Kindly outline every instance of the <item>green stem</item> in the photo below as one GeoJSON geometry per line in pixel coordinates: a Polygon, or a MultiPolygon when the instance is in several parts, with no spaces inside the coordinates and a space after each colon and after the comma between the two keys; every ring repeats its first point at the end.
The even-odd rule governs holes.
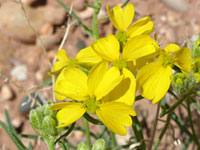
{"type": "Polygon", "coordinates": [[[61,140],[62,139],[66,137],[71,133],[74,128],[75,124],[75,122],[74,122],[67,131],[67,132],[60,136],[55,142],[55,144],[61,140]]]}
{"type": "Polygon", "coordinates": [[[52,137],[51,139],[47,141],[48,149],[49,150],[54,150],[54,143],[55,137],[52,137]]]}
{"type": "MultiPolygon", "coordinates": [[[[78,23],[85,31],[90,37],[92,35],[91,30],[89,27],[84,24],[76,14],[72,11],[71,10],[71,15],[78,23]]],[[[70,12],[70,8],[66,7],[64,3],[59,0],[55,0],[69,13],[70,12]]]]}
{"type": "Polygon", "coordinates": [[[160,107],[160,101],[157,106],[156,114],[153,127],[153,131],[152,135],[149,146],[149,150],[153,149],[152,148],[153,143],[156,131],[158,119],[160,107]]]}
{"type": "Polygon", "coordinates": [[[173,112],[176,108],[177,107],[185,100],[185,98],[192,94],[192,90],[191,90],[186,93],[187,94],[182,95],[180,99],[166,111],[161,117],[162,117],[167,114],[173,112]]]}
{"type": "Polygon", "coordinates": [[[90,135],[89,122],[85,119],[84,118],[84,123],[86,134],[88,146],[91,148],[92,147],[91,138],[90,140],[90,135]]]}
{"type": "Polygon", "coordinates": [[[162,130],[160,135],[159,136],[158,141],[157,139],[156,143],[153,148],[155,150],[157,150],[157,148],[159,145],[162,139],[162,138],[164,135],[167,129],[171,119],[172,113],[169,113],[167,117],[167,118],[164,128],[162,130]]]}
{"type": "Polygon", "coordinates": [[[134,116],[133,118],[132,116],[133,125],[132,123],[132,128],[134,132],[137,142],[138,142],[142,145],[139,146],[141,150],[145,150],[146,148],[146,146],[144,140],[142,129],[141,125],[137,117],[138,116],[134,116]]]}
{"type": "Polygon", "coordinates": [[[98,16],[101,6],[102,0],[94,0],[94,11],[93,20],[92,31],[92,35],[95,40],[99,39],[98,24],[98,16]]]}
{"type": "Polygon", "coordinates": [[[111,140],[113,148],[115,148],[117,145],[115,137],[115,132],[114,134],[111,130],[110,132],[111,140]]]}
{"type": "MultiPolygon", "coordinates": [[[[174,120],[181,130],[187,134],[190,138],[190,141],[192,139],[195,143],[196,141],[194,137],[187,128],[184,124],[184,123],[173,111],[172,116],[172,118],[170,119],[174,120]]],[[[165,102],[167,101],[161,101],[161,107],[166,108],[164,109],[168,109],[171,107],[165,102]]]]}
{"type": "Polygon", "coordinates": [[[198,149],[200,149],[200,145],[199,140],[194,129],[194,127],[192,119],[191,111],[190,106],[190,102],[188,98],[187,101],[187,109],[188,115],[190,126],[191,127],[193,136],[196,142],[195,141],[196,145],[197,143],[198,149]]]}

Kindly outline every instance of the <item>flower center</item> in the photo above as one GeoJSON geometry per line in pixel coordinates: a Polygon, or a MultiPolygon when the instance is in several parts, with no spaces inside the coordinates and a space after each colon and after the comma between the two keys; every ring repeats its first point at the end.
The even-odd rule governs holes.
{"type": "Polygon", "coordinates": [[[127,62],[124,58],[120,57],[120,58],[116,60],[113,62],[113,66],[117,67],[119,70],[122,70],[122,68],[126,68],[127,66],[127,62]]]}
{"type": "Polygon", "coordinates": [[[161,54],[158,59],[162,61],[163,63],[164,68],[165,67],[168,66],[172,67],[174,63],[174,61],[172,57],[164,54],[161,54]]]}
{"type": "Polygon", "coordinates": [[[89,97],[88,100],[84,101],[84,103],[86,106],[87,112],[92,113],[90,114],[95,114],[96,113],[96,109],[100,106],[97,105],[101,102],[99,100],[98,102],[94,96],[93,97],[89,97]]]}
{"type": "Polygon", "coordinates": [[[115,35],[116,37],[120,43],[127,42],[127,36],[126,32],[119,32],[115,35]]]}
{"type": "Polygon", "coordinates": [[[69,60],[68,67],[76,67],[77,65],[77,59],[73,58],[72,58],[69,60]]]}

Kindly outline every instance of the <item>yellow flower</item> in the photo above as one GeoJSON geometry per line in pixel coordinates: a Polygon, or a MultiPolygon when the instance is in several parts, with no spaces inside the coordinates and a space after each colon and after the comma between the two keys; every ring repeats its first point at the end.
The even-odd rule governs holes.
{"type": "Polygon", "coordinates": [[[79,119],[86,111],[92,114],[96,114],[101,121],[111,130],[116,133],[120,135],[126,135],[127,133],[126,126],[132,126],[132,121],[130,115],[135,116],[136,114],[132,107],[125,104],[121,102],[118,102],[114,99],[109,99],[109,101],[104,101],[104,97],[110,92],[124,80],[127,80],[127,78],[120,74],[119,70],[115,67],[107,68],[109,67],[108,63],[103,62],[93,67],[88,76],[80,70],[76,68],[68,68],[64,69],[61,73],[64,78],[58,82],[58,87],[55,92],[59,93],[71,99],[78,101],[82,101],[82,103],[77,103],[67,102],[55,104],[50,108],[56,110],[60,109],[57,114],[57,118],[59,122],[63,123],[63,125],[57,127],[65,127],[79,119]]]}
{"type": "MultiPolygon", "coordinates": [[[[118,68],[124,76],[129,77],[131,81],[130,86],[130,87],[126,93],[125,95],[124,93],[123,99],[119,100],[120,102],[124,102],[128,105],[132,105],[134,104],[135,96],[135,89],[136,85],[135,78],[129,69],[132,62],[139,58],[150,54],[156,51],[156,44],[150,36],[146,35],[141,35],[134,38],[133,38],[127,42],[123,48],[123,51],[121,55],[120,52],[120,45],[116,37],[115,36],[110,34],[108,37],[100,39],[91,44],[91,46],[94,50],[103,60],[109,62],[107,63],[112,63],[112,66],[114,66],[118,68]]],[[[115,96],[110,96],[113,97],[115,96]]]]}
{"type": "Polygon", "coordinates": [[[138,35],[148,34],[154,31],[153,24],[153,23],[150,18],[151,17],[146,17],[142,18],[134,23],[130,26],[131,23],[134,17],[135,9],[133,5],[132,4],[128,4],[125,8],[123,12],[123,9],[119,6],[115,6],[111,11],[110,6],[107,6],[107,11],[110,18],[112,22],[115,27],[119,32],[115,35],[118,37],[119,41],[126,41],[138,35]],[[127,29],[128,27],[128,31],[127,29]]]}
{"type": "Polygon", "coordinates": [[[170,77],[172,74],[172,67],[175,65],[180,68],[183,72],[189,72],[190,70],[191,58],[189,49],[185,47],[181,48],[178,45],[174,44],[168,44],[160,54],[157,61],[155,62],[150,63],[141,68],[138,73],[136,78],[137,84],[137,89],[141,89],[140,90],[141,95],[147,99],[152,100],[153,105],[154,104],[159,102],[164,96],[168,90],[170,86],[171,82],[170,77]]]}
{"type": "Polygon", "coordinates": [[[91,66],[95,64],[96,64],[101,61],[101,58],[94,52],[90,46],[88,47],[83,49],[79,51],[79,52],[76,56],[76,58],[71,58],[70,60],[65,50],[63,49],[59,50],[56,55],[58,59],[59,60],[55,62],[53,66],[54,71],[49,73],[50,75],[54,75],[59,73],[64,67],[76,67],[80,65],[84,65],[91,66]]]}

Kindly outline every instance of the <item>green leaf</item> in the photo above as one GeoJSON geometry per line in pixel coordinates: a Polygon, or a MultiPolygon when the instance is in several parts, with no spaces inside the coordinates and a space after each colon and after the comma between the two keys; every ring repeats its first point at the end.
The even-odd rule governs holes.
{"type": "Polygon", "coordinates": [[[36,135],[31,135],[21,134],[20,136],[24,138],[33,139],[37,140],[38,138],[38,136],[36,135]]]}
{"type": "Polygon", "coordinates": [[[52,83],[52,79],[50,79],[43,82],[43,83],[38,86],[38,90],[39,89],[47,85],[52,83]]]}
{"type": "Polygon", "coordinates": [[[190,138],[186,139],[183,143],[183,145],[182,150],[188,150],[188,146],[191,144],[192,140],[193,139],[190,138]]]}
{"type": "Polygon", "coordinates": [[[94,124],[102,125],[104,124],[100,121],[92,117],[87,113],[84,114],[85,119],[86,119],[90,122],[94,124]]]}
{"type": "Polygon", "coordinates": [[[18,137],[6,124],[1,121],[0,120],[0,125],[7,133],[11,138],[19,150],[27,150],[27,149],[18,137]]]}
{"type": "Polygon", "coordinates": [[[7,109],[4,109],[5,114],[7,123],[9,128],[15,133],[17,133],[13,125],[12,125],[10,117],[8,112],[7,109]]]}
{"type": "Polygon", "coordinates": [[[75,125],[75,122],[74,122],[67,131],[67,132],[62,135],[58,138],[57,139],[54,144],[55,144],[61,140],[62,139],[63,139],[69,135],[72,131],[75,125]]]}
{"type": "Polygon", "coordinates": [[[197,110],[200,111],[200,104],[199,106],[195,100],[193,103],[192,101],[192,103],[197,110]]]}
{"type": "Polygon", "coordinates": [[[29,144],[28,150],[33,150],[33,147],[31,141],[29,144]]]}
{"type": "MultiPolygon", "coordinates": [[[[71,15],[78,23],[82,28],[83,26],[83,28],[86,32],[87,34],[91,36],[92,34],[91,28],[90,30],[80,19],[73,11],[71,11],[71,15]]],[[[59,0],[55,0],[69,13],[70,12],[70,8],[66,7],[64,3],[59,0]]]]}
{"type": "Polygon", "coordinates": [[[135,101],[137,101],[143,99],[144,97],[140,95],[139,95],[135,97],[135,101]]]}

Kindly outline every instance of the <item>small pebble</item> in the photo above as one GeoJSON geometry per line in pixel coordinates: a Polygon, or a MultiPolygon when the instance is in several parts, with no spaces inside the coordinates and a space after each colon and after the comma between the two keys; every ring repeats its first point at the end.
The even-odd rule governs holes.
{"type": "Polygon", "coordinates": [[[10,100],[14,98],[14,94],[11,88],[6,84],[5,84],[1,87],[0,94],[0,101],[5,101],[10,100]]]}
{"type": "Polygon", "coordinates": [[[40,30],[40,35],[43,35],[52,34],[54,29],[52,24],[50,23],[45,23],[40,30]]]}
{"type": "Polygon", "coordinates": [[[162,2],[169,8],[175,11],[184,12],[188,12],[189,8],[188,4],[184,1],[186,0],[161,0],[161,2],[162,2]]]}
{"type": "Polygon", "coordinates": [[[10,73],[12,77],[14,77],[19,81],[25,81],[27,78],[27,70],[28,70],[26,66],[24,65],[18,65],[14,67],[11,71],[11,73],[10,73]]]}
{"type": "Polygon", "coordinates": [[[86,44],[84,40],[79,40],[76,45],[76,47],[80,50],[86,47],[86,44]]]}

